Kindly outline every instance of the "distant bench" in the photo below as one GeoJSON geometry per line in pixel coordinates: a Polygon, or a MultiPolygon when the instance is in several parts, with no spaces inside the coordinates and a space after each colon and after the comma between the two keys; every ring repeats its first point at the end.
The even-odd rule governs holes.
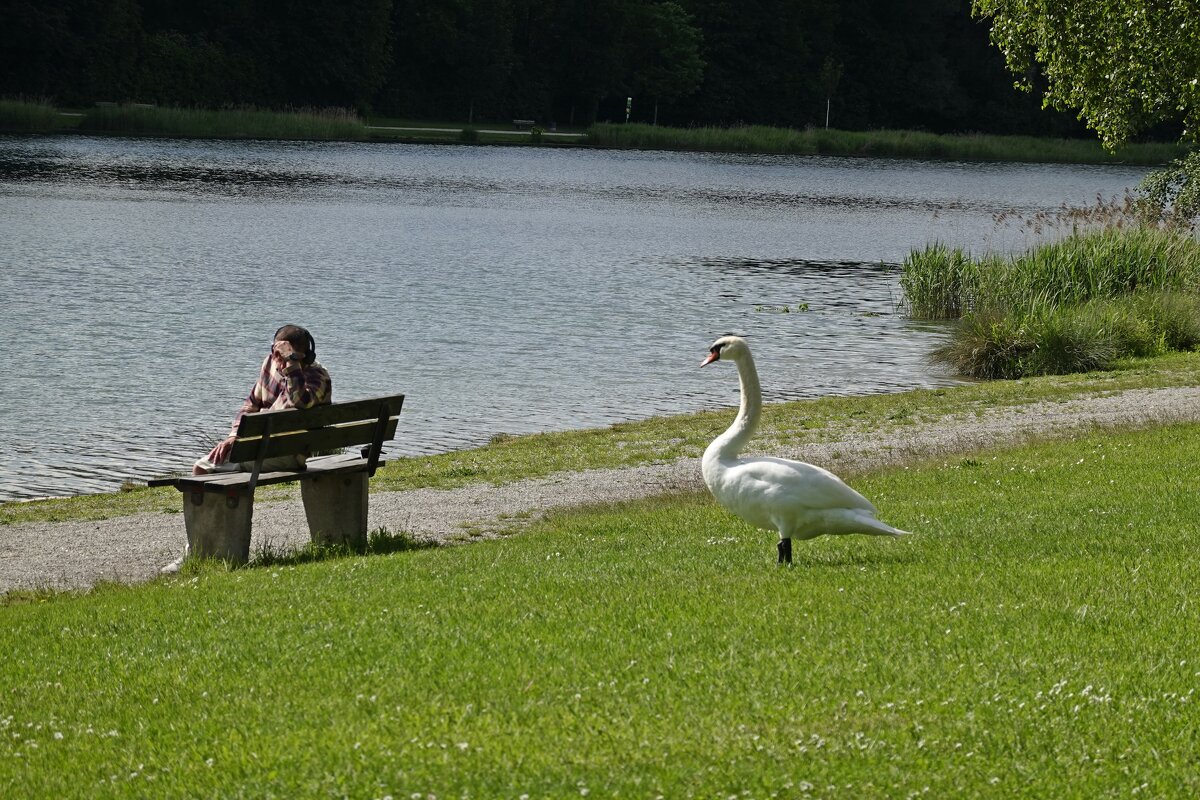
{"type": "Polygon", "coordinates": [[[245,563],[249,557],[254,495],[257,486],[299,481],[312,542],[320,544],[365,545],[367,530],[368,480],[375,473],[384,441],[394,439],[404,395],[395,395],[301,409],[291,409],[245,414],[239,422],[229,461],[245,465],[249,471],[163,478],[147,481],[150,486],[174,485],[183,495],[184,521],[191,555],[245,563]],[[265,459],[335,450],[366,445],[357,453],[310,457],[303,468],[262,472],[265,459]]]}
{"type": "Polygon", "coordinates": [[[512,124],[519,129],[531,129],[536,124],[536,120],[517,119],[513,119],[512,124]]]}

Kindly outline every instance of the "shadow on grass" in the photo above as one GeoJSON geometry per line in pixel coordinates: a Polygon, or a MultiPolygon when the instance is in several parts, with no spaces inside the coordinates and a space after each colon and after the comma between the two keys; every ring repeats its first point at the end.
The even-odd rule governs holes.
{"type": "MultiPolygon", "coordinates": [[[[369,555],[381,555],[434,548],[440,546],[435,542],[419,539],[405,532],[392,533],[383,527],[369,532],[365,545],[357,548],[349,546],[323,546],[310,543],[299,547],[277,547],[268,542],[262,544],[245,565],[208,558],[187,558],[175,577],[193,577],[213,571],[297,565],[350,557],[369,555]]],[[[104,591],[129,589],[137,585],[107,579],[98,581],[89,588],[59,588],[47,583],[0,592],[0,607],[42,603],[66,597],[96,594],[104,591]]]]}
{"type": "Polygon", "coordinates": [[[921,562],[913,548],[900,546],[898,541],[876,548],[847,551],[819,550],[815,548],[804,553],[801,548],[804,542],[796,542],[794,546],[794,557],[793,566],[797,569],[811,568],[874,567],[892,565],[912,564],[921,562]]]}
{"type": "Polygon", "coordinates": [[[394,533],[384,528],[379,528],[369,532],[365,544],[358,547],[350,545],[324,545],[310,543],[297,547],[277,547],[268,541],[261,544],[245,567],[251,568],[296,565],[347,557],[369,555],[380,555],[433,548],[438,546],[436,542],[419,539],[404,531],[394,533]]]}

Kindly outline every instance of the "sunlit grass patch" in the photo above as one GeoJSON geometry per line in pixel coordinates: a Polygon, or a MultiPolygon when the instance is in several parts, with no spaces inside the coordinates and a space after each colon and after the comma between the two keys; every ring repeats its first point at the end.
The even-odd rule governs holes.
{"type": "Polygon", "coordinates": [[[1192,488],[1200,477],[1200,427],[1179,426],[960,457],[857,477],[851,482],[879,505],[881,518],[915,532],[907,540],[844,537],[796,543],[794,569],[776,568],[772,534],[748,528],[699,493],[555,514],[523,537],[449,548],[194,575],[127,590],[1,608],[0,781],[16,796],[176,794],[540,797],[593,796],[909,796],[1107,796],[1139,788],[1149,796],[1191,796],[1200,790],[1194,765],[1199,652],[1185,632],[1200,624],[1192,488]]]}

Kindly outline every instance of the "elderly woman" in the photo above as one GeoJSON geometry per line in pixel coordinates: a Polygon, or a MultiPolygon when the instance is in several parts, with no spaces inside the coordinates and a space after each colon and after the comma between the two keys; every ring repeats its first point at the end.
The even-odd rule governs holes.
{"type": "MultiPolygon", "coordinates": [[[[277,330],[274,336],[271,351],[262,363],[257,380],[233,421],[230,436],[219,443],[204,457],[195,462],[192,473],[198,475],[216,471],[238,471],[243,465],[227,463],[241,417],[246,413],[289,408],[307,408],[331,402],[332,385],[329,373],[316,359],[314,339],[305,328],[294,325],[285,325],[277,330]]],[[[264,469],[293,469],[304,464],[304,456],[287,456],[264,463],[264,469]]]]}

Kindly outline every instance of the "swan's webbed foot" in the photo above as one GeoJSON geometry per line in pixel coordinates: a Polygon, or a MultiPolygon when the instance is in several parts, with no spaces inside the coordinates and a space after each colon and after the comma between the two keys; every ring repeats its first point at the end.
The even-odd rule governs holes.
{"type": "Polygon", "coordinates": [[[792,561],[792,557],[791,538],[781,538],[777,546],[778,554],[778,564],[784,564],[791,565],[792,561]]]}

